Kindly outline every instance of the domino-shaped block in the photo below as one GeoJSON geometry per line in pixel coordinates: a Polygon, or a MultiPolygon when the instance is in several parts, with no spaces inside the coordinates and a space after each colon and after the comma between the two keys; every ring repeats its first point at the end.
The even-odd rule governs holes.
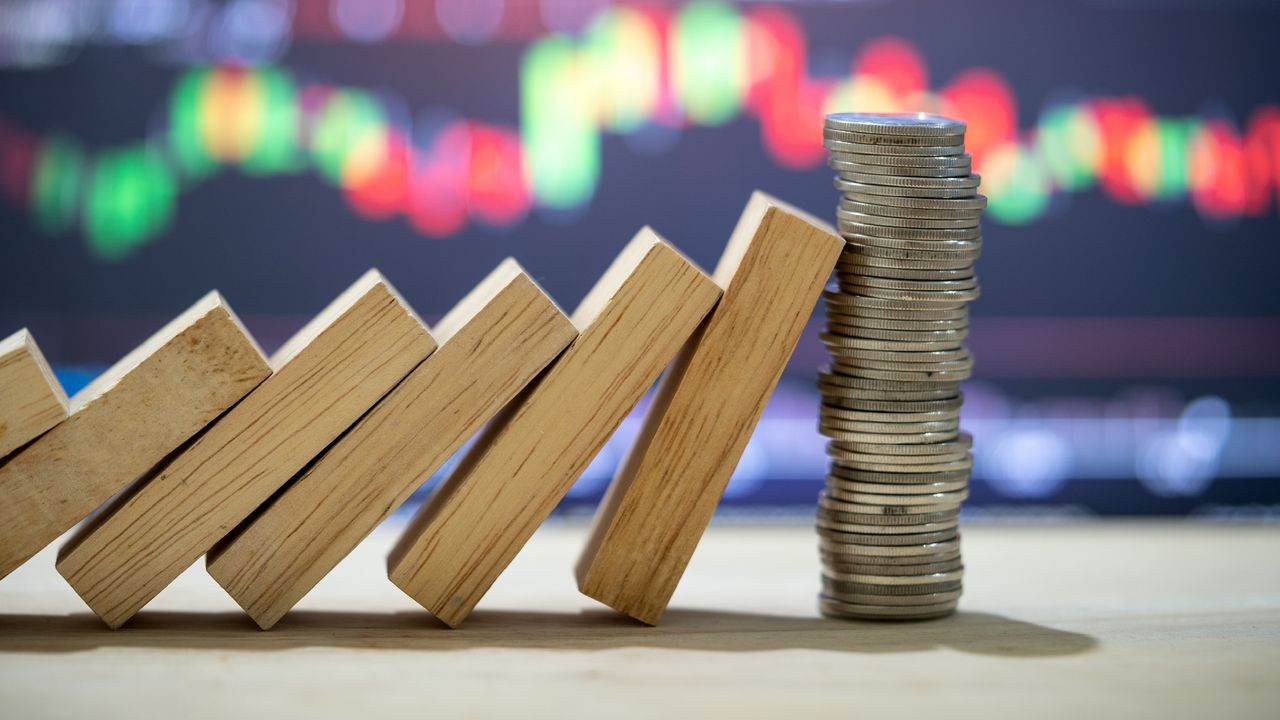
{"type": "Polygon", "coordinates": [[[719,288],[703,273],[646,227],[628,245],[571,316],[580,334],[554,364],[483,432],[456,469],[418,512],[388,558],[389,576],[393,582],[447,625],[458,626],[572,485],[649,386],[698,326],[721,294],[719,288]]]}
{"type": "Polygon", "coordinates": [[[68,399],[61,385],[56,379],[31,335],[25,328],[0,341],[0,458],[4,457],[65,419],[68,415],[68,399]]]}
{"type": "Polygon", "coordinates": [[[4,577],[123,488],[164,459],[262,382],[271,373],[266,358],[219,294],[211,292],[98,377],[69,401],[71,415],[0,465],[0,577],[4,577]]]}
{"type": "Polygon", "coordinates": [[[370,270],[290,340],[272,358],[274,373],[180,454],[114,500],[60,549],[56,568],[95,613],[113,628],[120,626],[311,461],[434,350],[435,344],[420,321],[379,273],[370,270]]]}
{"type": "Polygon", "coordinates": [[[580,591],[647,624],[657,624],[717,505],[843,247],[843,241],[830,227],[761,193],[755,193],[741,217],[713,276],[725,293],[700,334],[685,347],[671,371],[663,379],[634,444],[614,478],[595,516],[586,548],[576,567],[580,591]]]}
{"type": "Polygon", "coordinates": [[[264,630],[270,628],[364,538],[411,495],[415,489],[536,376],[578,335],[574,325],[514,260],[506,260],[441,320],[432,333],[441,347],[407,376],[397,387],[300,476],[207,555],[207,571],[264,630]]]}

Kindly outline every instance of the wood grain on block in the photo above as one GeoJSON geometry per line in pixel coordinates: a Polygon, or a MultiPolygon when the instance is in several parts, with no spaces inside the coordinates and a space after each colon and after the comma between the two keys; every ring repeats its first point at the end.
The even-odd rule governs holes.
{"type": "Polygon", "coordinates": [[[68,400],[62,387],[53,374],[30,333],[25,328],[0,341],[0,459],[65,419],[68,415],[68,400]]]}
{"type": "Polygon", "coordinates": [[[434,350],[435,344],[422,324],[380,274],[370,270],[272,356],[273,374],[182,452],[115,499],[60,550],[56,567],[85,602],[113,629],[123,623],[311,461],[434,350]]]}
{"type": "Polygon", "coordinates": [[[570,320],[514,260],[505,261],[445,317],[431,333],[441,346],[309,468],[207,555],[207,570],[264,630],[271,627],[472,436],[557,356],[578,334],[570,320]]]}
{"type": "Polygon", "coordinates": [[[218,293],[208,294],[89,384],[69,401],[70,416],[0,465],[0,578],[10,572],[163,459],[251,391],[271,373],[262,352],[218,293]]]}
{"type": "Polygon", "coordinates": [[[591,461],[626,415],[706,315],[720,295],[720,289],[703,273],[646,227],[629,243],[571,317],[580,334],[556,362],[486,429],[455,470],[416,515],[388,558],[389,575],[394,583],[449,626],[458,626],[591,461]]]}
{"type": "Polygon", "coordinates": [[[830,227],[757,192],[741,217],[713,276],[725,293],[700,334],[688,343],[663,379],[634,444],[612,482],[598,510],[576,572],[581,592],[644,622],[657,624],[738,462],[844,244],[830,227]]]}

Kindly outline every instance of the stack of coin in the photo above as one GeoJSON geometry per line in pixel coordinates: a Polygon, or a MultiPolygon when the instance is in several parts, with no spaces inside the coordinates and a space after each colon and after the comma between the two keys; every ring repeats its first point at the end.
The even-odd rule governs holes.
{"type": "Polygon", "coordinates": [[[961,593],[963,571],[957,526],[961,502],[967,497],[972,438],[959,429],[960,381],[970,376],[973,359],[963,343],[968,331],[967,303],[979,295],[972,267],[981,250],[980,217],[987,198],[976,193],[981,178],[970,172],[970,158],[964,149],[965,123],[939,116],[838,113],[826,117],[823,138],[842,198],[836,212],[839,230],[848,242],[836,268],[836,284],[824,293],[828,324],[822,337],[832,354],[831,365],[818,376],[821,393],[820,431],[829,438],[830,469],[817,518],[823,572],[822,612],[829,616],[888,619],[924,619],[953,612],[961,593]]]}

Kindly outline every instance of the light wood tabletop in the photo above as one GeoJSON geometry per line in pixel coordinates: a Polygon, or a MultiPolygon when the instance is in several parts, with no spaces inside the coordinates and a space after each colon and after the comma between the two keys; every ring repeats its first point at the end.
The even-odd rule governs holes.
{"type": "Polygon", "coordinates": [[[648,628],[578,595],[571,570],[587,533],[584,525],[554,522],[537,533],[462,628],[450,631],[387,581],[384,558],[399,529],[396,517],[370,537],[271,631],[260,631],[198,566],[189,570],[120,631],[109,631],[53,570],[53,549],[47,549],[0,584],[0,716],[11,718],[174,717],[435,717],[808,717],[822,715],[904,718],[1002,717],[1276,717],[1280,703],[1280,527],[1181,523],[1090,523],[1025,526],[971,525],[964,529],[965,593],[957,616],[915,624],[822,620],[815,610],[818,568],[813,530],[799,525],[714,524],[698,550],[661,626],[648,628]]]}

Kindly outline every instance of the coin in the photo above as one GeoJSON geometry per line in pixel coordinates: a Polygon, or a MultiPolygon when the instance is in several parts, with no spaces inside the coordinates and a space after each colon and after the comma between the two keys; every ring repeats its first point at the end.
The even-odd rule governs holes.
{"type": "Polygon", "coordinates": [[[946,420],[919,422],[878,422],[850,421],[832,417],[824,413],[820,415],[820,427],[829,428],[836,431],[871,434],[920,436],[935,433],[951,433],[953,438],[958,426],[958,418],[946,420]]]}
{"type": "Polygon", "coordinates": [[[828,166],[837,171],[840,176],[850,180],[862,181],[871,177],[932,179],[965,178],[971,176],[971,166],[967,164],[955,167],[929,167],[893,166],[838,160],[828,160],[828,166]]]}
{"type": "Polygon", "coordinates": [[[821,537],[842,544],[856,544],[860,546],[879,547],[894,547],[898,548],[948,542],[956,539],[958,535],[954,527],[943,528],[924,532],[906,533],[868,533],[848,532],[833,528],[826,528],[819,524],[816,530],[821,537]]]}
{"type": "Polygon", "coordinates": [[[856,227],[866,225],[872,225],[884,227],[939,230],[971,230],[979,228],[979,221],[977,217],[943,219],[893,216],[850,211],[843,208],[836,210],[840,227],[856,227]]]}
{"type": "Polygon", "coordinates": [[[964,482],[968,480],[968,469],[960,468],[952,472],[920,471],[905,469],[890,471],[870,471],[854,468],[836,466],[829,468],[830,476],[850,482],[862,482],[893,485],[904,484],[918,486],[925,484],[956,482],[964,482]]]}
{"type": "Polygon", "coordinates": [[[896,560],[923,556],[960,557],[960,545],[957,537],[936,541],[931,541],[901,545],[873,545],[843,542],[820,535],[819,540],[820,551],[844,555],[856,555],[862,558],[864,562],[871,562],[877,558],[888,560],[896,560]]]}
{"type": "Polygon", "coordinates": [[[964,219],[976,221],[981,218],[983,210],[979,209],[963,209],[959,207],[927,208],[905,207],[886,204],[881,204],[853,197],[845,196],[839,203],[837,207],[841,210],[876,216],[885,216],[909,218],[953,219],[957,220],[964,219]]]}
{"type": "Polygon", "coordinates": [[[880,193],[867,193],[868,197],[863,198],[862,191],[855,188],[845,194],[843,202],[847,201],[898,209],[915,211],[924,210],[961,211],[980,213],[987,206],[987,196],[979,194],[966,198],[944,199],[920,198],[887,196],[880,193]]]}
{"type": "Polygon", "coordinates": [[[953,398],[920,400],[908,400],[887,401],[836,394],[825,399],[828,404],[851,410],[895,412],[911,413],[958,409],[964,400],[962,394],[953,398]]]}
{"type": "Polygon", "coordinates": [[[824,490],[832,499],[844,502],[873,505],[887,505],[921,507],[936,505],[942,505],[947,507],[956,506],[968,497],[967,487],[951,492],[935,492],[906,495],[890,493],[847,491],[838,487],[829,486],[824,490]]]}
{"type": "Polygon", "coordinates": [[[976,195],[976,186],[948,187],[919,187],[866,183],[848,179],[837,175],[833,180],[833,185],[847,195],[851,194],[886,197],[931,199],[946,199],[971,198],[976,195]]]}
{"type": "Polygon", "coordinates": [[[866,143],[855,140],[848,140],[833,136],[828,136],[823,138],[823,144],[826,149],[833,153],[864,155],[885,155],[897,157],[918,156],[936,156],[959,155],[964,152],[964,144],[954,145],[887,145],[880,143],[866,143]]]}
{"type": "Polygon", "coordinates": [[[904,525],[845,522],[823,516],[819,514],[817,518],[818,527],[840,532],[867,535],[926,535],[949,530],[953,532],[958,522],[955,518],[931,523],[922,523],[911,525],[904,525]]]}
{"type": "Polygon", "coordinates": [[[964,146],[963,135],[943,136],[925,136],[891,135],[875,133],[867,133],[826,126],[823,130],[824,140],[880,147],[885,152],[892,152],[897,150],[918,147],[954,148],[956,152],[962,152],[964,146]]]}
{"type": "Polygon", "coordinates": [[[949,422],[957,420],[959,415],[958,407],[950,409],[920,412],[872,411],[852,410],[836,406],[826,405],[820,405],[820,416],[847,421],[858,421],[878,423],[892,423],[949,422]]]}
{"type": "Polygon", "coordinates": [[[825,143],[829,150],[828,159],[836,163],[859,165],[876,165],[898,169],[907,168],[970,168],[972,158],[968,153],[935,155],[892,154],[872,154],[848,152],[833,148],[830,143],[825,143]]]}
{"type": "Polygon", "coordinates": [[[938,115],[923,113],[889,114],[857,113],[833,113],[824,117],[824,127],[829,129],[880,135],[901,135],[922,137],[963,136],[967,127],[964,122],[938,115]]]}
{"type": "Polygon", "coordinates": [[[845,181],[873,185],[883,185],[904,188],[933,189],[965,189],[976,192],[980,184],[981,178],[979,174],[973,173],[961,176],[926,177],[912,176],[901,176],[888,174],[857,172],[841,172],[838,177],[845,181]]]}
{"type": "Polygon", "coordinates": [[[888,606],[848,603],[826,597],[819,597],[819,610],[826,617],[844,617],[856,619],[926,620],[944,617],[954,612],[956,607],[955,601],[933,604],[913,606],[888,606]]]}

